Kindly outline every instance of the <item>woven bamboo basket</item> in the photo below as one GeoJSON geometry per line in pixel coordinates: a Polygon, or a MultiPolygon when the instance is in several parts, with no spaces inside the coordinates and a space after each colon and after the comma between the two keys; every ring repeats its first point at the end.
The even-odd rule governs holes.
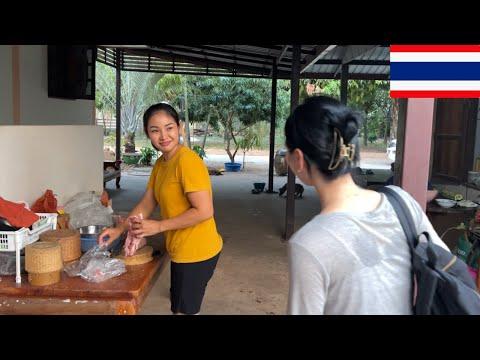
{"type": "Polygon", "coordinates": [[[38,274],[46,273],[63,270],[63,265],[61,245],[57,242],[37,242],[29,245],[25,248],[25,268],[27,272],[38,274]]]}
{"type": "Polygon", "coordinates": [[[153,260],[152,254],[154,249],[150,246],[144,246],[144,247],[138,250],[134,255],[126,257],[123,249],[121,253],[117,258],[122,260],[125,264],[127,266],[131,266],[144,264],[149,262],[153,260]]]}
{"type": "Polygon", "coordinates": [[[81,243],[80,234],[78,230],[70,229],[58,229],[54,230],[48,231],[40,235],[40,240],[47,242],[58,242],[61,246],[62,252],[62,256],[64,263],[67,263],[75,260],[81,257],[81,243]]]}
{"type": "Polygon", "coordinates": [[[55,271],[53,272],[36,274],[34,273],[29,273],[28,276],[28,280],[31,285],[38,286],[42,286],[51,285],[60,282],[61,276],[61,271],[55,271]]]}

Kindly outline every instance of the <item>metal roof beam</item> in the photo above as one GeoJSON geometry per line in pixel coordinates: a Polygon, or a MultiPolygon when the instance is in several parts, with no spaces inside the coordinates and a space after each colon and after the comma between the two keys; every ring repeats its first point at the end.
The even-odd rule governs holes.
{"type": "Polygon", "coordinates": [[[336,78],[340,71],[342,67],[343,61],[343,60],[346,56],[349,46],[344,46],[340,48],[340,51],[341,55],[340,56],[341,60],[341,64],[338,65],[335,72],[334,73],[334,78],[336,78]]]}
{"type": "Polygon", "coordinates": [[[282,59],[285,55],[290,46],[291,45],[284,45],[284,46],[279,56],[277,57],[276,62],[278,65],[282,60],[282,59]]]}
{"type": "Polygon", "coordinates": [[[346,47],[346,51],[343,57],[342,58],[342,64],[347,64],[374,48],[378,46],[379,45],[351,45],[346,47]]]}
{"type": "Polygon", "coordinates": [[[270,71],[270,67],[258,67],[231,63],[214,60],[209,60],[183,55],[172,54],[170,51],[160,49],[150,50],[146,51],[142,49],[130,49],[125,51],[126,53],[144,55],[151,55],[163,59],[172,61],[183,62],[201,65],[207,65],[221,68],[226,69],[234,69],[247,72],[252,72],[264,75],[268,75],[270,71]]]}
{"type": "MultiPolygon", "coordinates": [[[[229,60],[233,62],[235,61],[239,61],[253,64],[257,64],[267,66],[271,65],[272,57],[268,58],[268,60],[257,58],[253,58],[251,59],[247,58],[243,55],[237,55],[229,56],[224,53],[216,54],[210,51],[204,50],[205,49],[185,48],[179,47],[175,45],[162,45],[155,49],[162,49],[169,50],[175,53],[180,53],[187,56],[192,55],[198,56],[206,60],[209,60],[206,58],[215,58],[229,60]]],[[[212,50],[215,52],[217,50],[212,50]]]]}
{"type": "Polygon", "coordinates": [[[353,60],[357,58],[374,48],[378,46],[376,45],[351,45],[343,47],[342,51],[341,60],[341,65],[338,66],[335,72],[335,77],[339,73],[342,68],[342,65],[346,65],[353,61],[353,60]]]}
{"type": "MultiPolygon", "coordinates": [[[[357,65],[376,66],[389,66],[391,61],[387,60],[353,60],[347,64],[352,65],[357,65]]],[[[320,59],[313,65],[338,65],[343,63],[340,59],[320,59]]]]}
{"type": "Polygon", "coordinates": [[[236,55],[234,56],[249,57],[258,60],[266,60],[269,64],[274,57],[274,56],[270,55],[251,52],[243,50],[229,49],[221,48],[214,45],[195,45],[191,46],[185,45],[152,45],[152,47],[160,48],[163,47],[175,47],[182,51],[188,52],[192,50],[197,52],[202,51],[213,53],[211,52],[218,52],[219,54],[236,55]]]}
{"type": "MultiPolygon", "coordinates": [[[[353,73],[349,73],[349,80],[389,80],[390,76],[389,74],[371,74],[353,73]]],[[[335,79],[340,80],[339,76],[336,76],[332,73],[305,72],[301,74],[301,79],[335,79]]],[[[283,71],[278,73],[278,79],[290,79],[290,72],[283,71]]]]}
{"type": "Polygon", "coordinates": [[[317,45],[315,49],[315,53],[314,55],[310,55],[305,58],[305,64],[301,67],[300,72],[301,74],[308,70],[313,64],[328,52],[335,48],[338,45],[317,45]]]}

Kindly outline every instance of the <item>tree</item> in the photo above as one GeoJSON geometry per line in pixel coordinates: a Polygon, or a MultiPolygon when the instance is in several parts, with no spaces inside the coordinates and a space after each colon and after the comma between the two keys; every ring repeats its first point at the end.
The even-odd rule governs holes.
{"type": "Polygon", "coordinates": [[[399,100],[398,98],[394,98],[393,100],[392,98],[392,105],[390,115],[391,113],[391,118],[390,131],[389,133],[390,139],[396,139],[397,137],[398,120],[399,114],[399,100]]]}
{"type": "MultiPolygon", "coordinates": [[[[389,137],[395,137],[398,120],[398,102],[393,102],[389,95],[389,82],[383,81],[349,80],[348,87],[348,105],[363,113],[364,122],[361,132],[366,147],[368,141],[373,142],[378,138],[382,138],[386,144],[389,137]]],[[[326,95],[340,100],[340,80],[335,80],[317,79],[313,80],[309,79],[303,79],[300,81],[299,96],[299,103],[303,103],[308,97],[315,95],[326,95]]]]}
{"type": "Polygon", "coordinates": [[[210,93],[208,87],[198,87],[198,84],[207,79],[198,77],[190,77],[190,84],[191,94],[190,98],[193,100],[189,104],[189,115],[192,123],[203,123],[203,138],[201,146],[201,149],[204,150],[208,134],[210,128],[218,132],[220,131],[219,127],[218,116],[215,110],[215,107],[210,93]]]}
{"type": "Polygon", "coordinates": [[[245,133],[250,126],[260,121],[264,121],[269,119],[270,111],[270,101],[268,101],[270,92],[270,82],[260,79],[256,79],[224,77],[219,77],[215,78],[197,78],[195,84],[195,88],[202,94],[201,99],[196,105],[205,108],[207,104],[211,104],[219,122],[223,129],[224,133],[225,149],[232,163],[235,161],[235,157],[240,146],[239,140],[245,133]]]}
{"type": "Polygon", "coordinates": [[[185,134],[184,139],[187,146],[191,149],[190,137],[190,117],[192,104],[189,102],[194,94],[194,88],[192,82],[194,78],[190,76],[184,76],[176,74],[168,74],[160,79],[155,86],[156,92],[159,95],[166,101],[179,110],[179,116],[184,120],[185,126],[185,134]]]}
{"type": "MultiPolygon", "coordinates": [[[[277,149],[285,146],[285,139],[284,128],[286,120],[290,114],[290,80],[278,80],[277,85],[277,100],[276,123],[275,136],[276,140],[275,144],[277,149]]],[[[266,137],[268,138],[268,134],[266,137]]]]}
{"type": "Polygon", "coordinates": [[[247,128],[247,129],[244,133],[242,138],[238,141],[239,146],[243,153],[243,163],[242,168],[245,169],[245,157],[246,153],[254,148],[259,148],[262,142],[261,139],[261,129],[258,128],[259,123],[247,128]]]}
{"type": "Polygon", "coordinates": [[[105,103],[105,99],[103,99],[103,93],[101,93],[97,92],[96,94],[95,103],[96,111],[100,112],[102,120],[104,133],[104,136],[108,135],[107,126],[105,120],[105,112],[107,109],[107,104],[105,103]]]}
{"type": "MultiPolygon", "coordinates": [[[[153,92],[154,86],[163,75],[150,73],[123,71],[121,75],[121,121],[122,133],[125,139],[125,152],[135,152],[135,134],[139,123],[146,108],[151,104],[151,100],[154,96],[153,92]]],[[[106,108],[110,109],[113,113],[116,108],[116,90],[115,69],[103,64],[97,64],[96,83],[97,95],[99,102],[106,108]]]]}
{"type": "Polygon", "coordinates": [[[364,114],[363,129],[362,135],[365,148],[370,135],[370,139],[373,139],[373,134],[369,134],[369,123],[376,100],[378,83],[377,85],[375,81],[367,80],[350,80],[348,87],[348,104],[364,114]]]}
{"type": "Polygon", "coordinates": [[[384,143],[386,146],[390,135],[393,102],[389,94],[389,83],[386,81],[376,81],[374,108],[372,112],[372,115],[375,119],[373,130],[379,138],[383,138],[384,143]]]}

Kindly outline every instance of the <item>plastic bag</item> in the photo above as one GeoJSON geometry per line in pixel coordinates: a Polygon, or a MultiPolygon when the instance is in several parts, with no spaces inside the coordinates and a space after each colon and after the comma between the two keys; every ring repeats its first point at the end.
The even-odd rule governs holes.
{"type": "Polygon", "coordinates": [[[113,222],[112,216],[113,212],[112,208],[103,206],[100,199],[100,196],[92,192],[85,192],[77,194],[68,201],[65,205],[65,212],[69,214],[70,218],[70,226],[73,228],[79,228],[85,226],[96,225],[111,226],[113,222]]]}
{"type": "Polygon", "coordinates": [[[89,206],[90,206],[96,202],[96,197],[95,192],[91,191],[93,192],[81,192],[76,194],[76,195],[69,199],[69,200],[64,206],[64,208],[65,212],[70,213],[78,209],[79,210],[83,209],[89,206]]]}
{"type": "MultiPolygon", "coordinates": [[[[6,252],[4,253],[0,253],[0,275],[15,275],[16,273],[16,258],[15,253],[10,253],[6,252]]],[[[20,256],[21,266],[21,272],[23,273],[25,268],[24,261],[24,256],[20,256]]]]}
{"type": "Polygon", "coordinates": [[[88,281],[98,283],[120,275],[126,272],[126,268],[124,263],[122,260],[110,258],[110,252],[105,250],[96,245],[88,251],[77,261],[64,267],[64,270],[69,277],[79,276],[88,281]]]}
{"type": "Polygon", "coordinates": [[[97,204],[94,204],[83,209],[79,209],[69,213],[70,217],[70,226],[74,228],[79,228],[84,226],[97,225],[102,225],[108,227],[113,224],[113,220],[112,215],[113,211],[109,208],[105,208],[99,201],[97,204]]]}

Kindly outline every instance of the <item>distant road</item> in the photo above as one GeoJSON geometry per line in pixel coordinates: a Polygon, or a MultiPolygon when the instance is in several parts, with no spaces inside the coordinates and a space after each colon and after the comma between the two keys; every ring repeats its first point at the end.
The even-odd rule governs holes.
{"type": "MultiPolygon", "coordinates": [[[[381,158],[368,158],[360,162],[360,167],[364,168],[373,169],[390,169],[390,165],[391,161],[385,156],[385,159],[381,158]]],[[[210,162],[214,163],[231,162],[227,154],[223,155],[218,155],[214,154],[208,155],[208,152],[205,160],[207,164],[210,162]]],[[[248,163],[263,164],[268,165],[269,157],[267,156],[248,156],[248,154],[245,158],[245,162],[248,163]]],[[[243,155],[238,153],[234,160],[240,164],[243,160],[243,155]]]]}

